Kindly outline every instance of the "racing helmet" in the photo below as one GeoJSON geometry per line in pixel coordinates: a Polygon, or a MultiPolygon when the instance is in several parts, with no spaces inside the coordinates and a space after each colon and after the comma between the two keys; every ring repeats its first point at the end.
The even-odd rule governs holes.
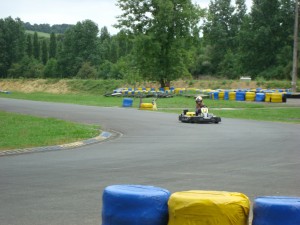
{"type": "Polygon", "coordinates": [[[202,102],[202,97],[201,96],[197,96],[195,100],[197,102],[202,102]]]}

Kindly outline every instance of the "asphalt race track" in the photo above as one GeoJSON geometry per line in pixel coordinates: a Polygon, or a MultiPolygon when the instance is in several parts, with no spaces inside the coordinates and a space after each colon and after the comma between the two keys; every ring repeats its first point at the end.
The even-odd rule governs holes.
{"type": "Polygon", "coordinates": [[[157,112],[143,111],[130,108],[105,108],[65,104],[15,100],[0,98],[0,110],[23,113],[44,117],[52,117],[84,123],[97,124],[101,125],[103,130],[116,132],[119,136],[107,141],[70,150],[54,151],[0,157],[0,225],[101,225],[101,207],[102,191],[106,186],[116,184],[137,184],[158,186],[167,189],[171,192],[189,190],[209,190],[242,192],[252,200],[256,197],[270,195],[300,196],[300,125],[229,119],[222,118],[222,124],[186,124],[178,122],[177,115],[157,112]]]}

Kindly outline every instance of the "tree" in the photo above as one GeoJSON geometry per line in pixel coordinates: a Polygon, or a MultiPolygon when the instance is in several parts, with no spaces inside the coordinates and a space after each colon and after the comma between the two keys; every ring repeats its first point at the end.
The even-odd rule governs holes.
{"type": "Polygon", "coordinates": [[[31,35],[27,35],[26,46],[26,52],[29,57],[31,57],[33,53],[32,46],[32,40],[31,35]]]}
{"type": "Polygon", "coordinates": [[[97,77],[97,70],[92,66],[91,66],[89,62],[84,62],[81,67],[79,71],[78,72],[76,77],[80,78],[81,79],[96,79],[97,77]]]}
{"type": "Polygon", "coordinates": [[[24,55],[25,51],[25,33],[22,21],[18,18],[14,20],[10,17],[4,19],[0,19],[0,77],[7,77],[9,68],[11,67],[13,63],[16,63],[22,59],[24,55]]]}
{"type": "Polygon", "coordinates": [[[40,44],[38,39],[38,35],[37,32],[34,32],[33,41],[33,55],[35,59],[39,60],[40,58],[40,44]]]}
{"type": "Polygon", "coordinates": [[[124,13],[118,17],[118,28],[123,28],[135,35],[135,47],[134,54],[138,69],[140,73],[145,79],[159,81],[162,87],[170,85],[170,81],[189,74],[188,69],[190,63],[188,55],[189,46],[188,41],[199,29],[198,24],[200,20],[202,11],[189,0],[155,0],[151,1],[147,0],[138,1],[130,0],[118,0],[118,5],[124,13]]]}
{"type": "Polygon", "coordinates": [[[244,69],[249,74],[254,78],[262,72],[269,69],[269,68],[277,65],[276,55],[280,52],[280,39],[281,27],[279,16],[280,8],[280,4],[278,0],[254,0],[251,13],[247,23],[248,24],[244,26],[240,36],[241,40],[241,45],[242,53],[241,62],[244,69]]]}
{"type": "Polygon", "coordinates": [[[48,49],[46,40],[43,40],[42,43],[42,61],[45,66],[48,60],[48,49]]]}
{"type": "Polygon", "coordinates": [[[50,35],[49,51],[49,58],[56,58],[57,46],[56,37],[55,33],[52,32],[50,35]]]}
{"type": "Polygon", "coordinates": [[[44,69],[44,76],[47,78],[58,78],[59,76],[57,60],[53,58],[50,58],[47,62],[44,69]]]}
{"type": "Polygon", "coordinates": [[[71,76],[75,76],[78,72],[83,62],[90,62],[91,66],[97,66],[99,59],[98,42],[98,38],[97,36],[99,31],[96,24],[90,20],[86,20],[82,22],[79,22],[73,27],[66,31],[64,38],[62,51],[59,58],[59,66],[61,70],[65,75],[69,77],[71,76]]]}
{"type": "Polygon", "coordinates": [[[237,53],[239,44],[238,34],[239,34],[241,27],[245,20],[246,13],[246,9],[245,0],[236,0],[234,6],[231,2],[231,0],[211,0],[209,7],[207,20],[204,26],[204,35],[205,43],[213,48],[210,55],[215,72],[219,73],[223,75],[228,75],[227,71],[231,74],[233,70],[236,70],[231,66],[236,65],[236,59],[233,55],[237,53]]]}
{"type": "Polygon", "coordinates": [[[110,62],[111,50],[111,36],[108,31],[107,27],[102,27],[100,31],[100,59],[101,63],[104,63],[105,60],[109,60],[110,62]]]}

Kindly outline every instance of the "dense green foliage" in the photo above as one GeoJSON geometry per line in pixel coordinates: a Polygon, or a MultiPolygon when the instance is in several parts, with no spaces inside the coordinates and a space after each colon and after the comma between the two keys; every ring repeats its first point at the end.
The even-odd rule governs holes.
{"type": "MultiPolygon", "coordinates": [[[[115,26],[121,29],[117,34],[111,36],[106,27],[99,29],[93,21],[86,20],[71,26],[61,35],[58,31],[46,29],[36,29],[36,31],[44,31],[51,33],[50,37],[40,37],[37,32],[32,34],[25,32],[24,23],[19,19],[6,18],[0,20],[0,78],[65,78],[98,79],[120,79],[127,80],[130,85],[142,80],[157,81],[163,86],[168,86],[172,80],[180,78],[198,78],[204,75],[218,76],[234,79],[244,75],[250,76],[254,79],[291,79],[292,61],[294,12],[295,0],[254,0],[252,8],[247,10],[244,0],[211,0],[208,9],[202,9],[190,0],[118,0],[118,5],[122,11],[115,26]]],[[[41,27],[48,28],[51,26],[41,25],[41,27]]]]}

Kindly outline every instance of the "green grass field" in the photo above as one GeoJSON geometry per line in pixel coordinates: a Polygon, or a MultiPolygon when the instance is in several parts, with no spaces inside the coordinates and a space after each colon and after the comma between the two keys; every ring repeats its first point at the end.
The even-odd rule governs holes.
{"type": "Polygon", "coordinates": [[[73,142],[93,137],[99,135],[99,127],[88,125],[78,124],[60,120],[51,118],[40,118],[31,116],[12,113],[2,112],[0,110],[0,150],[6,150],[20,148],[26,148],[30,147],[43,146],[56,145],[73,142]]]}
{"type": "MultiPolygon", "coordinates": [[[[42,32],[37,32],[39,38],[50,38],[50,34],[42,32]]],[[[25,32],[28,34],[34,35],[35,32],[34,31],[26,30],[25,32]]]]}

